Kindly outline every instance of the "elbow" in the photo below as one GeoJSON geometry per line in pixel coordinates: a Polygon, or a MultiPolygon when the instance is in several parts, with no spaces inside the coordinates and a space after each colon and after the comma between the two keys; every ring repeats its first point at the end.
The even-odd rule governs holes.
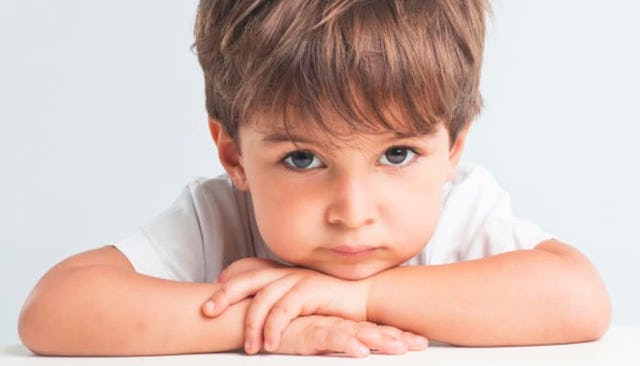
{"type": "Polygon", "coordinates": [[[36,287],[29,296],[25,302],[21,310],[18,321],[18,333],[20,340],[24,346],[36,355],[51,356],[65,355],[57,343],[62,338],[60,334],[56,334],[50,316],[43,305],[46,303],[42,297],[41,290],[36,287]]]}
{"type": "Polygon", "coordinates": [[[42,344],[42,338],[47,336],[42,334],[47,330],[45,329],[41,329],[37,320],[33,304],[33,295],[31,295],[24,304],[19,316],[18,325],[18,333],[20,340],[25,347],[35,354],[42,355],[48,354],[43,350],[45,349],[42,344]]]}
{"type": "Polygon", "coordinates": [[[569,298],[565,303],[569,305],[566,309],[565,314],[565,322],[561,322],[571,334],[568,338],[575,342],[586,342],[599,340],[605,335],[610,325],[612,316],[612,307],[609,295],[604,285],[598,276],[598,278],[590,277],[589,281],[581,281],[573,286],[573,291],[567,291],[569,298]]]}
{"type": "Polygon", "coordinates": [[[18,333],[20,340],[25,347],[35,354],[40,355],[47,355],[51,356],[64,355],[64,349],[63,344],[64,336],[57,325],[60,323],[56,320],[55,309],[55,300],[51,295],[51,291],[40,282],[32,291],[25,301],[21,310],[18,321],[18,333]]]}
{"type": "Polygon", "coordinates": [[[612,309],[609,297],[605,290],[601,293],[587,298],[586,297],[581,301],[587,301],[591,303],[582,309],[582,314],[580,314],[582,326],[578,327],[581,331],[581,341],[587,342],[599,340],[601,338],[605,335],[611,323],[612,309]]]}
{"type": "Polygon", "coordinates": [[[40,350],[37,344],[37,340],[34,333],[30,331],[29,326],[26,321],[20,320],[18,327],[18,332],[21,343],[25,346],[28,350],[37,355],[43,355],[46,353],[40,350]]]}
{"type": "Polygon", "coordinates": [[[563,286],[556,289],[562,292],[547,299],[545,306],[546,310],[540,314],[546,321],[540,324],[539,331],[540,341],[535,344],[564,344],[596,341],[603,337],[608,330],[611,320],[611,307],[608,296],[590,293],[583,288],[567,288],[563,286]]]}
{"type": "Polygon", "coordinates": [[[610,298],[605,285],[596,269],[586,256],[568,246],[559,246],[555,245],[550,251],[561,259],[561,270],[557,274],[554,286],[555,300],[549,304],[558,317],[556,322],[558,334],[562,334],[563,343],[584,342],[595,341],[603,337],[610,326],[612,314],[612,308],[610,298]]]}

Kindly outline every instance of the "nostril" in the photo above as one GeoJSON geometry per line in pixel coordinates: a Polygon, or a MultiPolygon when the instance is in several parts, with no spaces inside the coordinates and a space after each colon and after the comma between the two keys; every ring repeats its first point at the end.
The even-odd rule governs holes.
{"type": "Polygon", "coordinates": [[[337,225],[352,229],[374,224],[376,221],[373,210],[366,210],[356,211],[352,209],[336,208],[328,209],[327,216],[327,222],[333,225],[337,225]]]}
{"type": "Polygon", "coordinates": [[[366,225],[370,225],[376,222],[378,213],[376,200],[372,197],[377,197],[373,190],[374,186],[371,180],[356,172],[352,171],[332,181],[327,193],[329,198],[329,204],[327,207],[327,222],[333,225],[339,225],[348,228],[358,228],[366,225]]]}

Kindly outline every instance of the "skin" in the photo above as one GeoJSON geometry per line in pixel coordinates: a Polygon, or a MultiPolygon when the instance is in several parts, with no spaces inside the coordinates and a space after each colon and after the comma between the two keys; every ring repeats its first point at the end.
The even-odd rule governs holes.
{"type": "MultiPolygon", "coordinates": [[[[204,317],[197,305],[222,286],[218,283],[192,283],[165,280],[137,273],[124,255],[113,246],[106,246],[74,255],[57,264],[42,277],[27,298],[20,314],[18,332],[24,345],[37,355],[76,356],[125,356],[158,355],[234,351],[242,347],[244,341],[243,324],[251,299],[246,299],[229,306],[225,313],[213,319],[204,317]]],[[[283,334],[283,342],[271,352],[294,354],[316,354],[336,352],[355,357],[364,357],[372,350],[389,354],[399,354],[411,350],[424,349],[427,345],[416,341],[414,334],[389,326],[378,326],[370,322],[349,320],[336,317],[315,315],[297,317],[283,334]]]]}
{"type": "Polygon", "coordinates": [[[251,192],[256,220],[262,237],[273,252],[286,261],[339,278],[353,280],[365,278],[401,264],[418,253],[433,234],[439,216],[444,182],[452,178],[464,146],[468,129],[464,129],[450,149],[448,131],[441,125],[434,134],[409,138],[399,138],[390,133],[375,135],[353,135],[348,144],[327,147],[314,136],[322,136],[322,132],[315,129],[294,129],[293,133],[305,141],[269,141],[269,136],[278,133],[278,129],[264,127],[259,123],[244,125],[239,128],[240,147],[225,133],[215,121],[210,121],[210,128],[224,166],[238,188],[251,192]],[[307,151],[315,154],[310,166],[300,169],[282,157],[294,151],[307,151]],[[390,162],[384,153],[395,147],[406,147],[406,159],[390,162]],[[344,251],[358,251],[363,246],[371,247],[368,252],[355,255],[345,255],[344,251]]]}
{"type": "MultiPolygon", "coordinates": [[[[36,354],[46,355],[150,355],[224,351],[242,348],[245,318],[251,299],[236,301],[225,308],[225,312],[213,319],[198,311],[198,306],[211,294],[222,288],[222,284],[183,283],[155,278],[136,273],[126,257],[113,247],[107,246],[70,257],[49,270],[37,284],[25,302],[20,315],[18,330],[22,342],[36,354]]],[[[365,356],[372,350],[389,354],[399,354],[411,350],[420,350],[427,347],[427,339],[392,326],[381,326],[367,321],[363,315],[357,318],[315,315],[309,314],[288,322],[287,330],[279,333],[283,340],[269,349],[272,353],[318,354],[330,352],[340,352],[355,357],[365,356]]]]}
{"type": "Polygon", "coordinates": [[[294,141],[271,137],[279,130],[259,122],[239,127],[239,144],[228,136],[216,121],[210,120],[210,127],[222,163],[238,188],[251,192],[258,227],[271,251],[298,267],[291,268],[250,258],[240,260],[224,271],[219,279],[222,286],[203,307],[203,313],[211,317],[220,316],[230,304],[253,296],[245,321],[245,350],[249,353],[276,349],[288,324],[300,315],[319,314],[386,324],[452,344],[475,346],[525,345],[579,342],[599,339],[610,324],[611,307],[606,289],[593,265],[577,250],[556,240],[544,241],[531,250],[521,250],[475,260],[439,266],[397,267],[421,250],[433,233],[439,215],[442,185],[452,177],[463,150],[468,128],[450,145],[445,128],[439,128],[432,135],[401,139],[391,134],[352,135],[348,143],[326,144],[321,131],[293,125],[294,141]],[[407,147],[418,154],[406,160],[394,160],[400,167],[391,165],[387,153],[398,147],[407,147]]]}
{"type": "MultiPolygon", "coordinates": [[[[306,354],[340,352],[361,358],[371,350],[392,354],[426,348],[426,338],[464,346],[506,346],[582,342],[601,338],[610,323],[611,307],[606,289],[593,265],[578,250],[552,239],[539,244],[532,250],[515,251],[485,258],[439,266],[397,267],[420,248],[418,240],[429,236],[438,213],[436,203],[441,195],[435,187],[450,178],[461,153],[466,132],[445,152],[443,141],[434,134],[430,154],[400,170],[379,163],[388,146],[373,136],[362,136],[330,154],[319,144],[317,153],[324,163],[308,176],[281,170],[280,159],[272,160],[267,153],[251,149],[257,144],[242,130],[238,146],[212,121],[211,130],[218,147],[220,159],[238,187],[250,190],[257,206],[260,231],[268,232],[267,243],[275,253],[299,266],[285,267],[257,258],[243,258],[225,269],[216,283],[181,283],[137,274],[124,255],[110,245],[67,258],[46,273],[31,292],[21,311],[18,328],[21,341],[34,353],[46,355],[151,355],[226,351],[244,347],[249,354],[261,351],[306,354]],[[333,246],[365,243],[377,249],[346,256],[333,246]],[[402,200],[415,216],[404,214],[393,199],[402,200]],[[421,179],[429,194],[419,191],[412,179],[421,179]],[[405,190],[417,193],[420,206],[407,197],[405,190]],[[396,218],[426,222],[425,228],[396,218]],[[413,170],[417,167],[430,168],[431,175],[413,170]],[[274,216],[281,208],[289,215],[274,216]],[[259,190],[261,178],[269,181],[259,190]],[[331,189],[318,189],[321,182],[331,189]],[[300,229],[307,226],[313,236],[300,229]]],[[[265,133],[260,128],[254,137],[265,133]]]]}

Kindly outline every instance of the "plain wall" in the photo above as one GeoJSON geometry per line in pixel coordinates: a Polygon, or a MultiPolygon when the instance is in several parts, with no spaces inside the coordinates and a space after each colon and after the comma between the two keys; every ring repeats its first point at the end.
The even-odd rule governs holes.
{"type": "MultiPolygon", "coordinates": [[[[167,207],[190,179],[200,176],[214,176],[222,172],[206,125],[202,76],[195,56],[190,50],[197,1],[57,1],[14,0],[0,2],[0,218],[0,344],[17,343],[17,319],[21,305],[36,282],[51,266],[72,254],[109,243],[123,237],[167,207]]],[[[638,218],[640,178],[634,166],[640,154],[638,104],[640,77],[640,51],[638,45],[640,4],[630,1],[512,1],[493,1],[494,16],[487,39],[482,87],[486,108],[473,127],[464,159],[485,165],[511,194],[516,214],[532,220],[588,255],[602,274],[614,301],[614,323],[640,324],[640,265],[640,241],[634,229],[638,218]]]]}

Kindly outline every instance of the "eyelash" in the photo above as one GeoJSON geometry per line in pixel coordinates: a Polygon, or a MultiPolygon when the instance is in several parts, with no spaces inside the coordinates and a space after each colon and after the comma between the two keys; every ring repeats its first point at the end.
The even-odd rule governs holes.
{"type": "MultiPolygon", "coordinates": [[[[293,150],[286,153],[279,159],[280,164],[290,171],[296,173],[304,174],[319,168],[307,169],[301,169],[295,168],[291,166],[285,162],[292,154],[302,152],[310,153],[317,158],[319,158],[315,153],[309,150],[303,149],[296,149],[298,150],[293,150]]],[[[399,145],[397,146],[392,146],[386,149],[383,154],[390,150],[399,148],[408,150],[416,155],[407,163],[402,165],[387,165],[388,168],[399,171],[407,167],[412,165],[416,160],[423,156],[419,149],[413,147],[407,146],[399,145]]]]}

